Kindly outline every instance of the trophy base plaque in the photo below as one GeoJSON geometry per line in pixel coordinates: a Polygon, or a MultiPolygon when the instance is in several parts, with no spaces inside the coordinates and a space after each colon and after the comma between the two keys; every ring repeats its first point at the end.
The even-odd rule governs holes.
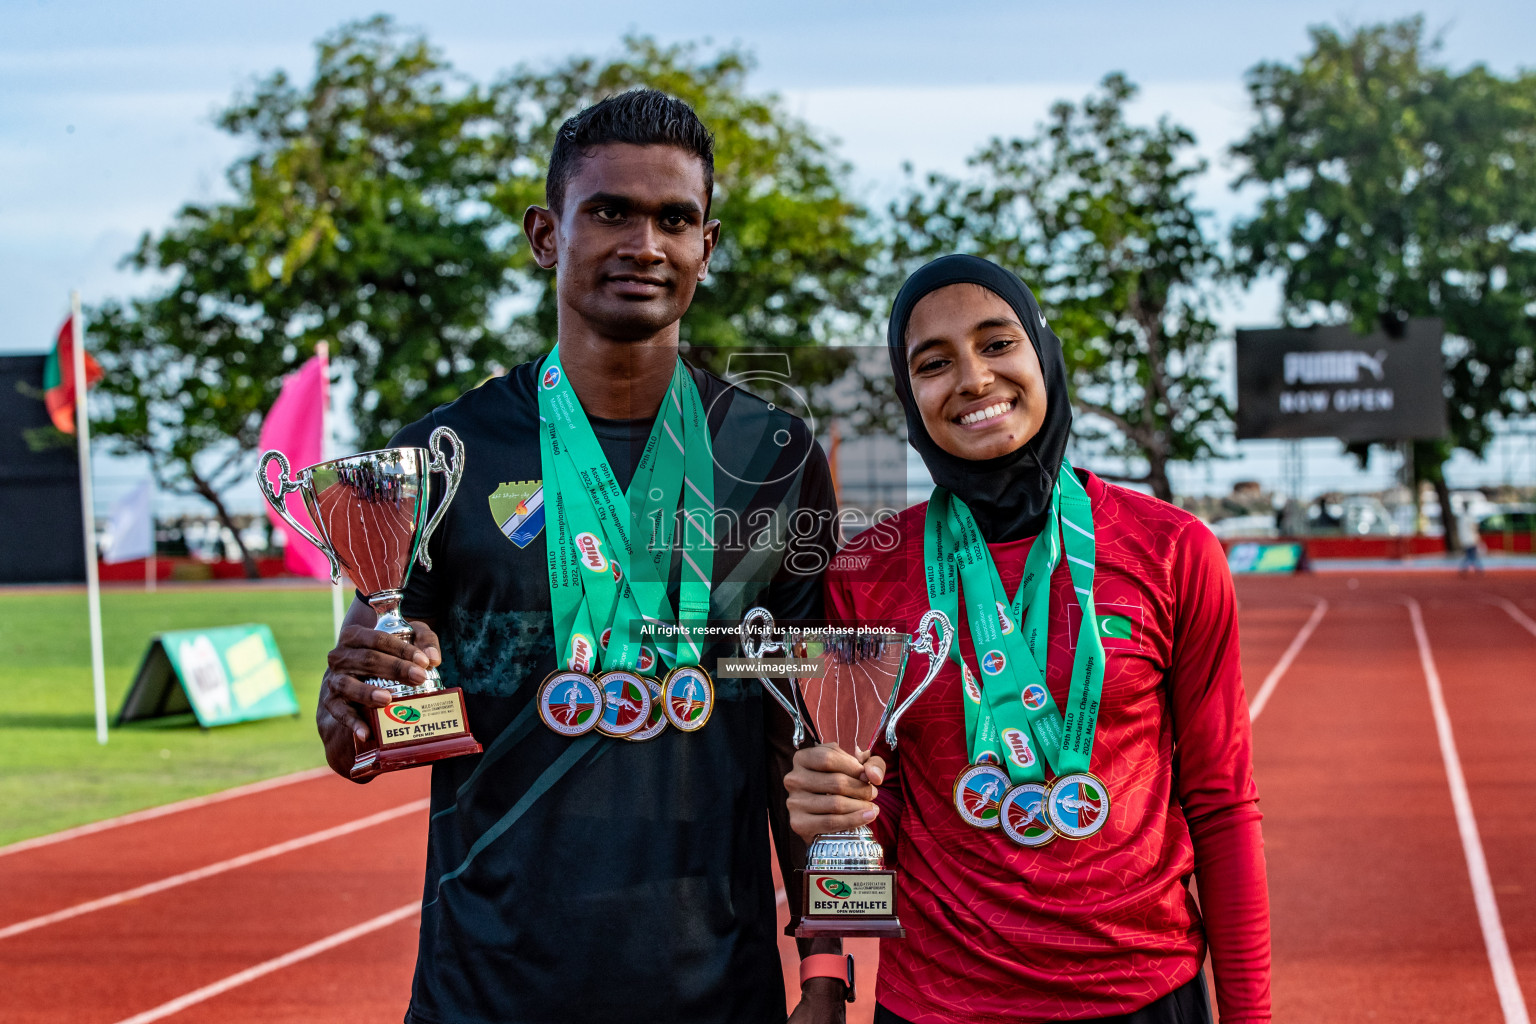
{"type": "Polygon", "coordinates": [[[369,739],[358,750],[350,775],[354,778],[363,778],[384,772],[415,767],[448,757],[481,753],[483,749],[470,732],[465,717],[462,688],[447,688],[398,698],[386,707],[368,709],[371,728],[369,739]]]}
{"type": "Polygon", "coordinates": [[[895,916],[895,870],[847,871],[804,869],[798,872],[801,877],[803,898],[802,917],[791,933],[798,938],[811,938],[821,936],[850,937],[902,938],[907,934],[895,916]]]}
{"type": "MultiPolygon", "coordinates": [[[[803,659],[819,648],[807,675],[786,672],[788,693],[764,676],[758,676],[767,694],[787,712],[794,726],[791,742],[798,749],[809,733],[816,742],[835,743],[846,751],[871,750],[882,735],[889,749],[897,748],[896,724],[942,669],[953,639],[953,628],[945,614],[931,609],[920,618],[916,635],[904,635],[885,629],[803,647],[791,635],[775,636],[772,614],[758,606],[745,613],[740,630],[743,655],[758,662],[766,655],[798,651],[803,659]],[[902,702],[900,692],[910,652],[926,653],[929,664],[921,681],[902,702]]],[[[885,869],[884,850],[868,824],[853,828],[816,835],[808,846],[805,868],[796,872],[803,886],[799,917],[785,931],[796,938],[831,937],[904,938],[906,933],[896,915],[896,872],[885,869]]]]}

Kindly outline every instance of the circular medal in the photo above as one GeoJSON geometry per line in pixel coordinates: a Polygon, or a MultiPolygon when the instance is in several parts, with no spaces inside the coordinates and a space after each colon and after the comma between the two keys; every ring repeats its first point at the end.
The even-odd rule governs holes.
{"type": "Polygon", "coordinates": [[[1014,787],[1005,793],[1001,801],[1000,818],[1001,828],[1008,838],[1025,847],[1041,847],[1050,843],[1055,837],[1055,832],[1046,819],[1044,806],[1046,794],[1046,787],[1039,783],[1025,783],[1014,787]]]}
{"type": "Polygon", "coordinates": [[[987,750],[980,753],[976,756],[976,764],[984,764],[1001,765],[1001,758],[995,751],[987,750]]]}
{"type": "Polygon", "coordinates": [[[614,670],[601,674],[596,681],[603,694],[603,713],[596,725],[596,730],[604,735],[616,738],[627,736],[643,727],[649,719],[651,708],[651,692],[642,676],[627,670],[614,670]]]}
{"type": "Polygon", "coordinates": [[[1000,768],[991,764],[973,764],[958,776],[954,789],[954,803],[962,819],[972,826],[982,829],[997,828],[1000,822],[1000,800],[1010,784],[1009,776],[1000,768]]]}
{"type": "Polygon", "coordinates": [[[547,677],[540,689],[538,706],[541,719],[551,730],[568,737],[580,736],[595,727],[602,716],[604,708],[603,692],[592,678],[583,673],[572,670],[558,670],[547,677]]]}
{"type": "Polygon", "coordinates": [[[684,732],[696,731],[705,725],[712,713],[714,702],[714,691],[711,676],[699,666],[680,666],[667,675],[663,688],[663,699],[665,715],[674,727],[684,732]]]}
{"type": "Polygon", "coordinates": [[[1066,838],[1076,840],[1087,838],[1099,832],[1107,822],[1111,806],[1109,793],[1103,782],[1090,773],[1080,772],[1061,776],[1052,781],[1046,791],[1045,812],[1048,821],[1054,831],[1066,838]]]}
{"type": "Polygon", "coordinates": [[[641,727],[625,737],[628,741],[641,742],[653,739],[666,730],[668,722],[664,709],[662,684],[650,677],[642,677],[650,693],[651,705],[649,716],[641,727]]]}

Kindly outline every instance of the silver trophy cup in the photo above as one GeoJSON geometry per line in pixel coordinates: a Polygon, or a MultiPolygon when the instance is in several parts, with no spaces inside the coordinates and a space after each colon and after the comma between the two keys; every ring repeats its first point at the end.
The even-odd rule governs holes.
{"type": "MultiPolygon", "coordinates": [[[[850,753],[871,749],[880,737],[893,752],[897,746],[896,725],[944,667],[953,639],[953,627],[946,615],[932,609],[921,618],[916,635],[869,631],[833,641],[798,644],[776,632],[771,614],[760,606],[747,612],[741,627],[743,653],[751,660],[783,655],[815,662],[817,669],[806,675],[784,677],[781,685],[759,676],[766,691],[790,716],[794,726],[793,743],[798,749],[809,735],[817,742],[835,743],[850,753]],[[901,690],[909,658],[915,652],[928,658],[922,678],[903,699],[901,690]]],[[[884,869],[882,848],[867,825],[819,836],[811,843],[803,876],[803,907],[797,937],[822,935],[898,937],[904,934],[894,912],[894,873],[884,869]]]]}
{"type": "MultiPolygon", "coordinates": [[[[268,502],[293,528],[323,552],[330,562],[333,583],[339,583],[343,568],[377,613],[376,628],[410,642],[415,634],[398,611],[413,562],[432,569],[426,543],[444,515],[458,488],[464,465],[463,444],[452,430],[441,426],[431,433],[427,448],[393,448],[367,452],[306,467],[292,475],[287,458],[279,451],[264,452],[258,471],[258,482],[268,502]],[[317,528],[318,538],[292,517],[285,506],[284,495],[297,490],[317,528]],[[446,474],[445,495],[430,519],[426,519],[432,472],[446,474]],[[272,461],[279,465],[280,479],[274,484],[266,470],[272,461]]],[[[390,680],[370,680],[398,698],[442,689],[435,668],[421,687],[390,680]]]]}

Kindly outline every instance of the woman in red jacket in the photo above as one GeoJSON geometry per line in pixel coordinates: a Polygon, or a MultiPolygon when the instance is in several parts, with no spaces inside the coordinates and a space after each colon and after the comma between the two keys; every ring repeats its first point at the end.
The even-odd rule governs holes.
{"type": "Polygon", "coordinates": [[[972,1024],[1089,1020],[1181,1024],[1211,1020],[1200,964],[1210,949],[1223,1024],[1270,1020],[1268,907],[1247,708],[1240,676],[1235,596],[1222,549],[1202,523],[1178,508],[1074,469],[1064,460],[1072,413],[1061,346],[1028,289],[1014,275],[976,257],[950,255],[915,272],[896,298],[887,339],[911,441],[938,484],[930,501],[856,537],[827,573],[829,615],[845,622],[899,623],[911,632],[929,607],[945,610],[957,627],[952,662],[899,724],[897,751],[846,752],[832,745],[800,750],[786,784],[794,830],[804,837],[870,823],[898,872],[898,910],[908,938],[882,944],[877,1023],[972,1024]]]}

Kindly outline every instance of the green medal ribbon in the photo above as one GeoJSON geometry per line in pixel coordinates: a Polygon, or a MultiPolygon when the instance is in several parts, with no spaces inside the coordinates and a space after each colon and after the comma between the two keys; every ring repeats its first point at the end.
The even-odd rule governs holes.
{"type": "MultiPolygon", "coordinates": [[[[1087,495],[1069,464],[1064,463],[1052,496],[1046,524],[1029,554],[1017,594],[1009,602],[990,553],[963,501],[936,487],[925,525],[925,555],[930,606],[955,616],[962,589],[966,599],[967,620],[980,670],[976,675],[981,698],[967,684],[965,704],[967,739],[973,764],[987,754],[999,758],[1014,784],[1044,781],[1047,766],[1057,775],[1088,770],[1103,684],[1104,658],[1092,593],[1095,547],[1091,509],[1087,495]],[[1059,712],[1046,684],[1050,578],[1064,551],[1083,617],[1078,636],[1066,712],[1059,712]]],[[[956,647],[951,654],[968,673],[956,647]]]]}
{"type": "MultiPolygon", "coordinates": [[[[951,496],[948,491],[936,487],[929,502],[924,540],[925,574],[930,606],[946,615],[958,627],[960,586],[959,563],[963,556],[956,550],[948,529],[940,526],[948,521],[951,496]]],[[[965,727],[971,762],[976,764],[988,753],[1001,763],[1000,737],[991,711],[983,702],[983,693],[976,678],[965,664],[957,642],[950,646],[948,657],[961,669],[965,727]]]]}
{"type": "Polygon", "coordinates": [[[639,560],[630,580],[643,614],[651,622],[671,623],[672,618],[667,589],[673,552],[679,494],[683,508],[682,543],[676,546],[681,562],[677,623],[683,627],[680,635],[660,646],[664,660],[673,667],[698,666],[703,652],[703,627],[708,623],[714,548],[714,464],[706,411],[690,374],[680,359],[664,402],[665,419],[659,413],[660,430],[654,428],[646,448],[658,447],[665,454],[649,463],[643,458],[628,491],[634,520],[629,535],[644,539],[648,558],[639,560]]]}
{"type": "MultiPolygon", "coordinates": [[[[553,494],[554,515],[547,550],[552,611],[563,666],[594,673],[600,661],[605,669],[638,670],[643,649],[635,627],[641,621],[672,622],[667,588],[679,498],[683,499],[685,527],[680,603],[685,623],[707,621],[713,554],[713,457],[704,411],[690,374],[680,359],[628,491],[622,490],[563,371],[556,347],[541,366],[538,389],[542,465],[548,494],[553,494]],[[597,623],[609,629],[607,652],[598,651],[597,623]],[[644,549],[635,557],[633,537],[644,540],[644,549]]],[[[675,649],[670,643],[656,645],[663,659],[696,665],[702,648],[690,639],[675,649]]]]}

